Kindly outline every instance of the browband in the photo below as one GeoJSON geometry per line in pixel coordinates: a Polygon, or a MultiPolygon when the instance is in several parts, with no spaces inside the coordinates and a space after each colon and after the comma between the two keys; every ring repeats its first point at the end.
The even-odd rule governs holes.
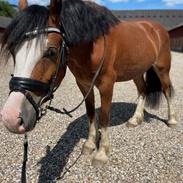
{"type": "Polygon", "coordinates": [[[34,36],[39,34],[50,33],[56,33],[61,34],[61,31],[57,28],[51,27],[47,27],[49,28],[41,29],[37,28],[34,30],[26,33],[25,35],[28,36],[34,36]]]}

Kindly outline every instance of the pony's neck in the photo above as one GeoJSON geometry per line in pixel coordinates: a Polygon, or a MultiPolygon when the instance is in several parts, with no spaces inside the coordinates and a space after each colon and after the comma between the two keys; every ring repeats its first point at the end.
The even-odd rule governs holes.
{"type": "Polygon", "coordinates": [[[73,63],[75,64],[86,65],[86,62],[91,61],[90,54],[92,51],[93,47],[93,43],[81,43],[83,44],[79,44],[76,46],[71,47],[70,46],[69,51],[70,49],[69,54],[68,64],[73,64],[73,63]]]}

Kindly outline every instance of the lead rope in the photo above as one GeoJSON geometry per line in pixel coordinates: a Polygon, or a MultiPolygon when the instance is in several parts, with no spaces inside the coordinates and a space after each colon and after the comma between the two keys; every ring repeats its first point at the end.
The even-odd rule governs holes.
{"type": "MultiPolygon", "coordinates": [[[[25,132],[24,139],[24,150],[23,161],[22,166],[21,179],[21,183],[26,183],[26,167],[28,159],[28,138],[26,133],[25,132]]],[[[57,77],[60,67],[61,66],[59,66],[56,71],[56,73],[54,77],[52,79],[53,83],[51,87],[50,93],[48,93],[48,98],[50,98],[49,106],[50,104],[51,106],[51,102],[53,98],[52,92],[53,93],[54,91],[54,84],[56,80],[56,75],[57,77]]],[[[47,108],[45,109],[40,108],[41,113],[37,115],[38,117],[38,122],[45,114],[46,116],[46,112],[47,108]]],[[[61,50],[61,55],[63,54],[62,58],[61,58],[62,60],[62,64],[63,62],[63,57],[65,57],[64,53],[66,48],[65,42],[63,42],[61,48],[62,52],[61,50]]]]}
{"type": "Polygon", "coordinates": [[[93,78],[89,89],[87,93],[83,99],[76,107],[69,111],[64,108],[62,110],[64,111],[62,111],[59,109],[51,106],[52,100],[52,99],[50,100],[49,105],[46,106],[46,109],[53,111],[57,113],[67,115],[72,118],[73,116],[70,114],[73,113],[75,111],[82,105],[89,95],[93,88],[96,80],[98,76],[99,75],[103,65],[105,59],[106,51],[106,40],[105,35],[103,35],[104,39],[104,52],[103,57],[102,57],[98,68],[93,78]]]}
{"type": "MultiPolygon", "coordinates": [[[[45,110],[43,110],[43,113],[40,117],[44,116],[46,113],[46,111],[47,109],[55,112],[60,114],[64,114],[70,116],[68,117],[72,117],[71,113],[72,113],[80,107],[87,98],[89,95],[94,86],[96,80],[98,76],[99,75],[103,65],[105,59],[106,51],[106,39],[104,35],[104,52],[103,57],[102,57],[98,68],[93,78],[89,89],[87,93],[83,99],[76,107],[69,111],[64,108],[63,107],[63,111],[62,111],[59,109],[52,107],[51,105],[53,97],[50,98],[49,105],[47,105],[45,110]]],[[[23,159],[22,170],[21,179],[21,183],[26,183],[26,167],[28,159],[28,138],[26,133],[25,132],[24,141],[24,152],[23,159]]],[[[63,55],[61,59],[64,59],[65,56],[63,55]]],[[[65,42],[64,44],[64,50],[65,48],[65,42]]],[[[65,51],[61,52],[64,53],[64,52],[65,51]]],[[[56,78],[53,79],[56,80],[56,78]]],[[[63,60],[62,61],[63,63],[63,60]]]]}
{"type": "MultiPolygon", "coordinates": [[[[22,166],[21,179],[21,183],[26,183],[26,172],[28,157],[28,138],[27,133],[25,133],[24,138],[24,148],[23,161],[22,166]]],[[[65,56],[64,54],[66,46],[64,41],[62,44],[61,50],[62,50],[61,54],[63,54],[62,58],[60,59],[62,59],[62,63],[63,63],[63,59],[65,56]]],[[[52,92],[54,92],[54,85],[51,86],[51,91],[48,95],[50,96],[48,96],[50,99],[49,105],[51,105],[51,103],[53,96],[52,97],[52,92]]],[[[38,120],[43,116],[46,114],[46,110],[41,109],[41,113],[39,117],[38,115],[38,120]]],[[[57,74],[58,74],[60,67],[61,66],[59,66],[56,72],[56,76],[53,79],[53,83],[55,83],[57,74]]]]}
{"type": "Polygon", "coordinates": [[[21,183],[26,183],[26,168],[28,157],[28,138],[26,133],[25,132],[24,139],[24,148],[23,161],[22,168],[21,179],[21,183]]]}

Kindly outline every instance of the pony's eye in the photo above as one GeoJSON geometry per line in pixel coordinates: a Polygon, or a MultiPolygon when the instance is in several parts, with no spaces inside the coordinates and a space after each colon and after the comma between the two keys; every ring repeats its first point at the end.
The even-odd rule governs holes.
{"type": "Polygon", "coordinates": [[[57,55],[57,49],[55,48],[49,48],[44,55],[46,57],[54,61],[55,59],[56,61],[57,55]]]}

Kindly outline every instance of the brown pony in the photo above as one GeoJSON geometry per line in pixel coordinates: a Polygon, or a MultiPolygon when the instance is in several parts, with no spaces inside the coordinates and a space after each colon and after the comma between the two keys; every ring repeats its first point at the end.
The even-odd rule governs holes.
{"type": "MultiPolygon", "coordinates": [[[[171,65],[171,59],[169,35],[163,27],[158,23],[144,20],[121,22],[107,9],[94,3],[78,0],[52,0],[50,6],[49,13],[44,7],[36,6],[27,7],[27,0],[22,0],[19,5],[22,10],[18,16],[9,27],[3,38],[3,47],[6,52],[13,54],[15,62],[15,71],[14,76],[10,82],[11,93],[2,111],[2,115],[5,126],[11,131],[17,133],[24,133],[30,130],[35,126],[37,119],[36,113],[37,109],[48,94],[47,85],[54,85],[54,90],[58,87],[65,75],[67,65],[73,74],[77,84],[84,97],[87,94],[91,86],[92,80],[96,72],[100,71],[95,81],[94,85],[98,88],[101,99],[101,106],[99,124],[101,135],[99,147],[94,156],[93,161],[94,165],[104,164],[107,160],[110,152],[109,132],[108,130],[113,89],[115,82],[133,80],[137,88],[139,94],[137,106],[135,113],[127,122],[127,127],[135,127],[144,121],[144,109],[145,103],[151,107],[155,107],[159,104],[160,98],[160,94],[164,93],[168,106],[168,118],[167,125],[172,126],[176,125],[175,113],[171,102],[172,88],[169,73],[171,65]],[[60,64],[63,59],[63,49],[67,51],[67,64],[60,64]],[[24,19],[29,22],[34,22],[33,26],[28,26],[26,22],[22,23],[24,19]],[[48,26],[53,30],[42,31],[48,26]],[[16,27],[16,33],[11,31],[12,27],[16,27]],[[17,42],[11,42],[12,38],[20,40],[17,42]],[[28,21],[26,17],[32,17],[28,21]],[[102,69],[98,68],[102,63],[102,69]],[[53,83],[53,75],[55,79],[53,83]]],[[[93,87],[85,101],[87,114],[89,119],[89,131],[88,138],[83,147],[83,153],[92,153],[96,148],[96,143],[98,132],[95,116],[95,108],[94,93],[93,87]]]]}

